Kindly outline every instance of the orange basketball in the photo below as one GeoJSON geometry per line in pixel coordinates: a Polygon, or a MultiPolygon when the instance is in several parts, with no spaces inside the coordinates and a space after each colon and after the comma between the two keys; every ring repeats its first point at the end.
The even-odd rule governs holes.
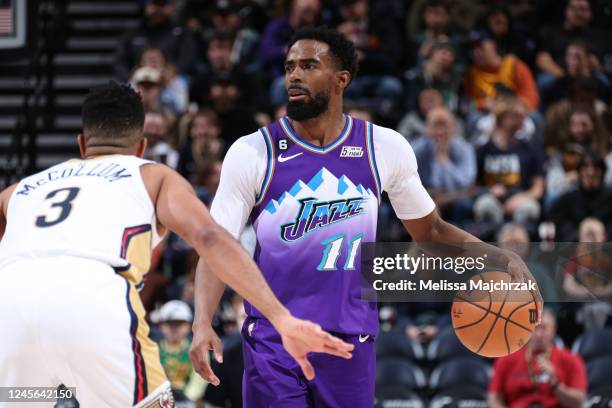
{"type": "Polygon", "coordinates": [[[452,318],[452,324],[457,336],[466,347],[475,353],[487,357],[501,357],[512,353],[525,345],[530,338],[536,325],[537,317],[537,307],[532,293],[528,290],[522,290],[515,284],[511,284],[511,276],[504,272],[490,271],[476,275],[466,282],[467,289],[459,291],[455,294],[451,312],[452,318]]]}

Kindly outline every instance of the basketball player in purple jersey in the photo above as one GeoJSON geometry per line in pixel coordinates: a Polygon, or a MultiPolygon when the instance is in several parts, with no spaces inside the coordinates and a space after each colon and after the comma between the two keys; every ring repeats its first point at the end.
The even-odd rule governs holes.
{"type": "MultiPolygon", "coordinates": [[[[249,219],[253,224],[257,239],[255,259],[276,296],[296,316],[311,320],[355,346],[351,361],[315,353],[310,359],[318,374],[312,381],[306,380],[295,363],[282,348],[279,336],[269,322],[250,304],[246,303],[247,319],[242,330],[244,358],[243,399],[245,407],[332,407],[371,408],[374,402],[375,360],[375,338],[378,332],[377,304],[360,300],[360,243],[376,241],[377,212],[382,191],[386,191],[397,215],[416,242],[481,242],[471,235],[441,220],[429,195],[420,182],[415,157],[409,144],[398,132],[343,115],[342,104],[343,92],[357,71],[357,62],[353,44],[334,30],[323,28],[308,28],[297,32],[290,44],[285,63],[285,78],[288,95],[287,116],[237,141],[228,152],[223,165],[220,184],[210,212],[216,221],[238,237],[249,219]]],[[[196,279],[196,310],[193,351],[213,350],[219,355],[219,343],[209,324],[225,286],[200,262],[196,279]]],[[[517,279],[532,278],[520,258],[509,255],[510,271],[517,279]]],[[[207,365],[201,374],[215,384],[219,382],[207,365]]]]}

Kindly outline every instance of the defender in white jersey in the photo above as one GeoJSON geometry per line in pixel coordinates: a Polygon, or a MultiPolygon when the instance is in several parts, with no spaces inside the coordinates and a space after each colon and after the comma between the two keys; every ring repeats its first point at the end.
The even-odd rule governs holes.
{"type": "Polygon", "coordinates": [[[274,297],[254,263],[230,235],[214,223],[188,183],[168,167],[141,159],[147,144],[142,134],[144,114],[140,97],[129,87],[111,83],[92,90],[83,105],[83,134],[77,137],[83,160],[69,160],[25,179],[0,194],[0,387],[56,387],[60,384],[76,388],[76,396],[83,407],[172,406],[170,387],[160,364],[157,346],[149,339],[144,309],[137,292],[149,267],[151,250],[159,241],[166,227],[178,234],[191,244],[218,276],[267,314],[284,336],[285,347],[310,377],[315,375],[305,355],[310,352],[323,352],[350,358],[352,346],[324,332],[315,324],[294,318],[274,297]]]}

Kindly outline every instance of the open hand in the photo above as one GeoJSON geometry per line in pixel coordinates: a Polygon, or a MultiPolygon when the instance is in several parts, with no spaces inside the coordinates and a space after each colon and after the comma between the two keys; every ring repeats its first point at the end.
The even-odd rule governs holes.
{"type": "Polygon", "coordinates": [[[210,324],[198,324],[193,326],[193,339],[191,344],[189,353],[194,369],[203,379],[216,386],[220,384],[220,380],[214,373],[211,367],[209,357],[209,351],[212,350],[214,355],[215,360],[219,363],[223,363],[223,358],[222,345],[221,341],[210,324]]]}
{"type": "Polygon", "coordinates": [[[306,357],[308,353],[313,352],[326,353],[348,359],[352,357],[351,351],[354,349],[354,345],[347,343],[336,337],[324,331],[319,325],[309,321],[298,319],[292,316],[288,316],[281,321],[276,327],[281,336],[283,345],[286,350],[297,362],[308,380],[312,380],[315,375],[314,369],[306,357]]]}

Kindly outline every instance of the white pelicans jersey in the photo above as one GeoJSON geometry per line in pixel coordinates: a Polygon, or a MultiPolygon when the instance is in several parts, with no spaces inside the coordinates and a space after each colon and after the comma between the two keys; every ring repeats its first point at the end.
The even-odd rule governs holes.
{"type": "Polygon", "coordinates": [[[95,260],[107,264],[128,279],[139,289],[150,264],[151,249],[160,241],[156,232],[154,207],[141,177],[140,166],[151,162],[133,156],[121,155],[109,155],[83,160],[69,160],[26,178],[18,184],[9,201],[6,230],[0,245],[0,270],[11,263],[19,260],[66,256],[95,260]]]}

